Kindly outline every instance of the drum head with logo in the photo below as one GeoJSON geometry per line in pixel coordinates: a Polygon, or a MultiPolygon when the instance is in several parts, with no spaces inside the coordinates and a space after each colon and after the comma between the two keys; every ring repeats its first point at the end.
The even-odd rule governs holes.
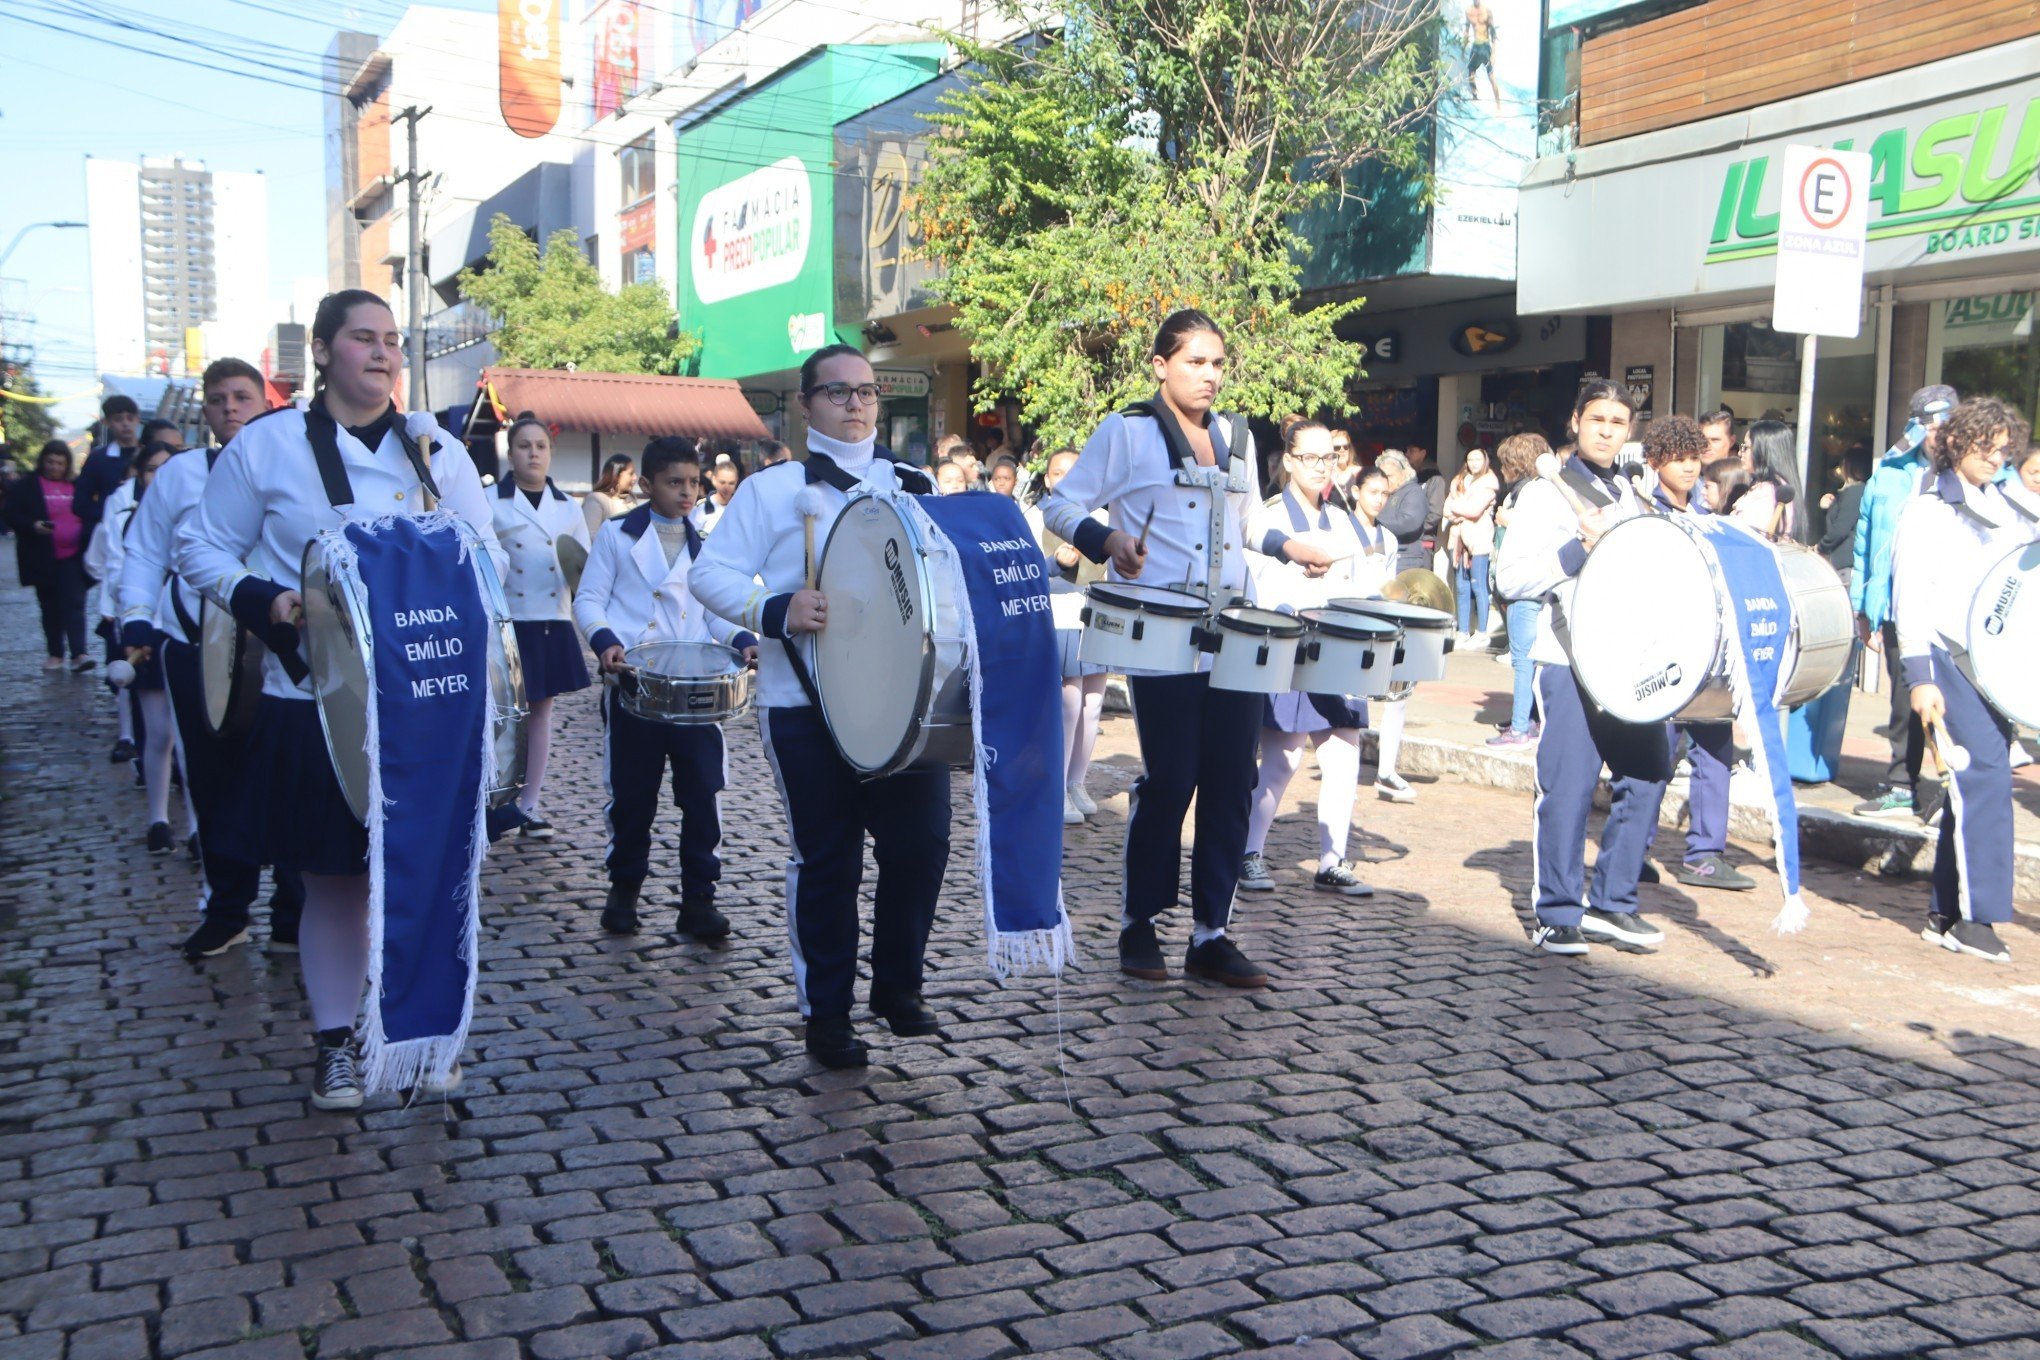
{"type": "Polygon", "coordinates": [[[1721,646],[1721,604],[1710,551],[1670,517],[1646,516],[1621,522],[1605,534],[1586,557],[1565,621],[1575,675],[1595,703],[1613,717],[1632,723],[1664,722],[1682,710],[1708,682],[1721,646]]]}
{"type": "Polygon", "coordinates": [[[921,557],[920,537],[890,504],[875,497],[854,498],[837,518],[821,551],[816,585],[827,601],[826,627],[813,640],[811,665],[825,720],[844,759],[862,772],[884,769],[913,742],[928,711],[934,671],[934,649],[929,620],[929,589],[921,557]]]}
{"type": "Polygon", "coordinates": [[[249,636],[230,613],[207,600],[201,604],[197,638],[206,724],[214,737],[230,738],[246,731],[252,723],[262,690],[262,648],[249,636]]]}
{"type": "Polygon", "coordinates": [[[364,623],[363,602],[347,587],[328,574],[322,538],[315,538],[307,547],[303,563],[301,597],[303,601],[305,657],[331,763],[350,808],[357,820],[366,822],[369,791],[367,744],[370,691],[370,638],[364,623]]]}
{"type": "Polygon", "coordinates": [[[1982,693],[2004,715],[2024,727],[2040,726],[2040,635],[2040,542],[2016,548],[1987,569],[1971,602],[1968,624],[1969,669],[1982,693]]]}

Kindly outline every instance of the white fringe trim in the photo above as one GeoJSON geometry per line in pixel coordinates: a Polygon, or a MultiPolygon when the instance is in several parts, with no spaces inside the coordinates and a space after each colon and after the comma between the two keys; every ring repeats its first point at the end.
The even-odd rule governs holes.
{"type": "MultiPolygon", "coordinates": [[[[486,846],[486,796],[480,797],[470,830],[469,865],[462,895],[465,920],[457,956],[465,965],[463,1009],[453,1034],[391,1042],[384,1034],[381,1015],[385,934],[386,877],[384,864],[386,805],[381,776],[379,718],[371,655],[368,660],[371,681],[366,719],[366,754],[369,772],[369,995],[361,1036],[363,1085],[367,1093],[418,1087],[427,1076],[444,1083],[461,1058],[472,1019],[477,986],[480,872],[486,846]]],[[[322,533],[330,576],[362,591],[357,551],[342,529],[322,533]]],[[[474,546],[459,517],[443,510],[413,517],[424,534],[452,529],[459,537],[463,562],[474,546]]],[[[490,787],[496,774],[490,721],[486,712],[480,735],[482,791],[490,787]]],[[[386,529],[397,516],[386,516],[370,521],[354,521],[373,533],[386,529]]]]}

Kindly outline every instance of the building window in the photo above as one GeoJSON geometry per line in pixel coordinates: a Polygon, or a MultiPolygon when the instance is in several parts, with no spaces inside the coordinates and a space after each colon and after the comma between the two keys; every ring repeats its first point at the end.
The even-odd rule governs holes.
{"type": "Polygon", "coordinates": [[[648,245],[625,252],[622,257],[622,281],[625,285],[652,282],[657,278],[654,251],[648,245]]]}
{"type": "Polygon", "coordinates": [[[620,148],[618,156],[621,179],[621,198],[623,205],[628,206],[651,196],[656,188],[656,164],[654,152],[655,133],[647,135],[620,148]]]}

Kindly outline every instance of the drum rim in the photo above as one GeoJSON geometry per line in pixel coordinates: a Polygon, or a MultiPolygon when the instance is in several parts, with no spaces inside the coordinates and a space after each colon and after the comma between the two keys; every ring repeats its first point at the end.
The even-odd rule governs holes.
{"type": "MultiPolygon", "coordinates": [[[[336,579],[327,571],[322,548],[329,535],[344,536],[344,525],[321,531],[307,541],[300,567],[300,586],[304,586],[316,569],[324,579],[328,591],[337,590],[344,598],[345,608],[342,612],[347,628],[354,634],[370,686],[374,683],[374,642],[362,625],[363,603],[357,596],[352,581],[336,579]]],[[[313,700],[325,741],[328,763],[354,816],[365,826],[369,791],[365,785],[358,790],[352,789],[335,754],[336,741],[318,687],[313,684],[313,700]]],[[[309,613],[303,639],[306,665],[316,674],[318,666],[314,629],[309,628],[309,613]]],[[[300,597],[308,601],[313,594],[306,588],[300,597]]]]}
{"type": "Polygon", "coordinates": [[[1295,616],[1256,606],[1228,606],[1217,612],[1216,626],[1246,635],[1287,639],[1300,638],[1304,632],[1304,624],[1295,616]],[[1271,616],[1264,621],[1245,617],[1249,614],[1271,616]]]}
{"type": "Polygon", "coordinates": [[[1087,596],[1107,605],[1119,608],[1138,610],[1162,617],[1185,618],[1202,618],[1210,612],[1208,604],[1203,597],[1168,586],[1151,585],[1138,582],[1095,582],[1084,589],[1087,596]],[[1119,593],[1127,591],[1141,591],[1180,596],[1182,601],[1148,599],[1137,596],[1129,598],[1119,593]]]}
{"type": "Polygon", "coordinates": [[[674,647],[700,648],[726,654],[731,664],[728,670],[705,675],[683,675],[653,670],[651,674],[662,679],[692,682],[719,680],[747,671],[748,667],[741,652],[737,648],[711,640],[673,638],[650,642],[640,642],[624,650],[626,663],[631,664],[631,657],[655,648],[674,647]]]}
{"type": "Polygon", "coordinates": [[[1396,620],[1403,631],[1450,631],[1456,622],[1450,613],[1404,602],[1356,597],[1341,597],[1329,600],[1324,608],[1345,613],[1396,620]],[[1403,614],[1404,610],[1423,611],[1416,614],[1403,614]]]}
{"type": "Polygon", "coordinates": [[[1401,635],[1402,629],[1382,616],[1326,607],[1299,609],[1297,617],[1311,627],[1317,628],[1331,635],[1351,640],[1383,642],[1393,641],[1401,635]],[[1353,623],[1348,620],[1364,620],[1364,623],[1353,623]]]}
{"type": "MultiPolygon", "coordinates": [[[[934,600],[933,579],[928,570],[925,540],[917,525],[886,498],[866,492],[850,497],[835,518],[815,560],[817,588],[830,549],[851,508],[866,500],[877,500],[901,526],[909,545],[912,565],[920,583],[923,605],[922,643],[914,709],[924,720],[932,707],[936,650],[935,635],[927,620],[927,605],[934,600]]],[[[865,777],[881,777],[895,771],[910,754],[921,735],[921,727],[910,724],[902,739],[883,762],[869,766],[851,758],[843,749],[832,720],[819,649],[811,648],[809,657],[818,710],[839,757],[865,777]]]]}
{"type": "Polygon", "coordinates": [[[223,739],[239,736],[251,726],[261,698],[264,670],[263,652],[257,639],[228,611],[201,594],[196,625],[197,637],[188,641],[196,648],[200,666],[202,720],[213,737],[223,739]],[[213,649],[207,643],[206,623],[215,614],[231,623],[232,661],[226,680],[225,712],[218,724],[213,722],[211,697],[205,684],[209,669],[206,659],[213,649]]]}

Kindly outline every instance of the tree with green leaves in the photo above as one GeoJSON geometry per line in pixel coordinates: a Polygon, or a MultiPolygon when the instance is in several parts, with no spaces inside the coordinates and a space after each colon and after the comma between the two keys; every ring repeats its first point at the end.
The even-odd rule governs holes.
{"type": "Polygon", "coordinates": [[[642,374],[675,374],[698,347],[698,340],[678,328],[675,309],[663,286],[656,282],[628,284],[615,294],[607,291],[572,229],[553,232],[541,253],[536,242],[505,214],[497,213],[490,225],[490,252],[484,265],[463,272],[458,283],[462,296],[482,307],[498,328],[490,337],[503,364],[514,367],[642,374]]]}
{"type": "Polygon", "coordinates": [[[51,404],[37,399],[44,395],[32,372],[25,366],[0,363],[0,384],[10,396],[0,396],[0,463],[10,462],[19,467],[32,467],[43,445],[58,433],[51,404]]]}
{"type": "Polygon", "coordinates": [[[1058,7],[1059,25],[1009,0],[1001,10],[1043,36],[999,50],[961,44],[971,62],[963,86],[948,97],[916,203],[916,220],[944,274],[934,288],[954,309],[984,370],[973,395],[983,404],[1010,397],[1051,446],[1079,442],[1103,415],[1152,388],[1146,353],[1157,324],[1186,305],[1208,311],[1228,333],[1227,409],[1274,417],[1293,411],[1344,411],[1359,352],[1332,331],[1363,299],[1303,311],[1297,305],[1300,268],[1308,246],[1295,227],[1300,214],[1373,171],[1425,176],[1425,120],[1438,88],[1429,39],[1438,9],[1430,0],[1077,0],[1058,7]]]}

